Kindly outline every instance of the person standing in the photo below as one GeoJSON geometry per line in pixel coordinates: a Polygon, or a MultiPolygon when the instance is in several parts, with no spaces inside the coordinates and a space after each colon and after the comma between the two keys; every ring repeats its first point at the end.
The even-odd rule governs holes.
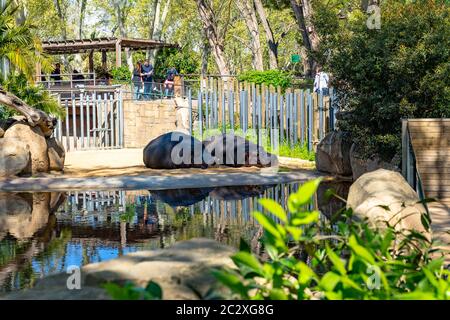
{"type": "Polygon", "coordinates": [[[134,100],[140,100],[141,96],[142,82],[142,66],[140,62],[137,62],[133,71],[132,81],[133,85],[134,96],[134,100]]]}
{"type": "Polygon", "coordinates": [[[54,79],[54,85],[60,85],[61,83],[61,67],[60,63],[58,63],[55,65],[55,69],[52,72],[51,76],[50,77],[53,81],[54,79]]]}
{"type": "Polygon", "coordinates": [[[142,77],[144,84],[144,96],[145,100],[150,100],[152,91],[153,83],[153,79],[154,69],[152,65],[150,63],[148,59],[147,59],[142,67],[142,77]]]}
{"type": "Polygon", "coordinates": [[[327,96],[329,95],[329,78],[328,74],[324,72],[319,68],[317,73],[315,77],[314,86],[314,92],[318,93],[322,93],[322,95],[327,96]]]}
{"type": "Polygon", "coordinates": [[[175,76],[179,74],[178,73],[175,67],[172,66],[172,67],[168,69],[166,75],[166,79],[164,83],[165,91],[165,97],[173,97],[174,93],[174,86],[175,76]]]}

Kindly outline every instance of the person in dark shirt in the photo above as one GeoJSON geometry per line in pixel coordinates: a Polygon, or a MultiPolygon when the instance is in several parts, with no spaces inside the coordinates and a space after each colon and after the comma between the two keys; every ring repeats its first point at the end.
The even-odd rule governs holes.
{"type": "Polygon", "coordinates": [[[73,81],[75,86],[78,85],[84,85],[84,82],[85,78],[82,74],[81,75],[77,69],[73,70],[72,81],[73,81]]]}
{"type": "Polygon", "coordinates": [[[165,97],[173,97],[174,93],[174,84],[175,76],[179,74],[178,73],[175,67],[172,66],[172,67],[168,69],[166,75],[166,79],[164,83],[165,91],[165,97]]]}
{"type": "Polygon", "coordinates": [[[134,97],[135,100],[140,100],[141,96],[142,82],[143,82],[142,77],[142,66],[140,62],[137,62],[133,71],[132,81],[133,85],[134,97]]]}
{"type": "Polygon", "coordinates": [[[60,85],[61,83],[61,67],[60,63],[58,63],[55,65],[55,69],[52,71],[51,78],[54,82],[55,85],[60,85]]]}
{"type": "Polygon", "coordinates": [[[148,59],[147,59],[142,67],[142,77],[144,84],[144,97],[146,100],[150,100],[152,91],[153,83],[153,79],[154,69],[152,65],[150,63],[148,59]]]}

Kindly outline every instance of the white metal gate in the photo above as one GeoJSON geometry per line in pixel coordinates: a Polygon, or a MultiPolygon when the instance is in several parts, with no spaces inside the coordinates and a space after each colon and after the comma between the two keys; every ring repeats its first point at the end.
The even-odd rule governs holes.
{"type": "Polygon", "coordinates": [[[55,132],[55,136],[63,145],[66,151],[83,150],[108,149],[118,149],[124,147],[124,127],[123,100],[121,90],[114,91],[116,92],[100,93],[87,93],[81,92],[71,98],[60,99],[60,102],[66,112],[65,119],[59,120],[55,132]]]}

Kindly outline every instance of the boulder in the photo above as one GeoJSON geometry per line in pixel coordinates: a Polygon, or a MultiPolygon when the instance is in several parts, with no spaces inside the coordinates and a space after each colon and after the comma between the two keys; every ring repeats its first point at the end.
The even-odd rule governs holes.
{"type": "Polygon", "coordinates": [[[317,147],[316,158],[316,168],[320,171],[341,176],[349,176],[352,174],[352,170],[350,162],[350,156],[351,142],[347,137],[345,132],[339,131],[335,131],[330,133],[321,141],[317,147]]]}
{"type": "Polygon", "coordinates": [[[27,124],[16,122],[5,132],[4,138],[15,138],[21,141],[22,144],[28,144],[30,150],[31,160],[31,169],[23,172],[25,174],[35,174],[49,171],[49,160],[47,143],[43,133],[41,129],[37,127],[32,127],[27,124]]]}
{"type": "Polygon", "coordinates": [[[358,151],[358,148],[356,144],[353,144],[350,150],[350,161],[353,178],[354,182],[355,181],[364,174],[375,171],[379,169],[384,169],[393,171],[400,172],[399,167],[393,162],[397,162],[395,160],[390,163],[382,160],[378,155],[375,155],[370,158],[363,157],[358,151]]]}
{"type": "Polygon", "coordinates": [[[415,230],[422,233],[428,238],[431,236],[422,223],[422,215],[426,213],[426,209],[423,205],[419,203],[419,197],[400,173],[383,169],[380,169],[375,171],[365,174],[355,181],[350,188],[347,203],[347,208],[352,208],[356,217],[363,218],[367,218],[369,222],[372,226],[383,227],[388,223],[399,231],[415,230]]]}
{"type": "Polygon", "coordinates": [[[30,150],[28,145],[22,141],[16,138],[10,137],[6,137],[4,138],[0,138],[0,177],[14,176],[17,175],[28,168],[30,163],[30,150]]]}
{"type": "Polygon", "coordinates": [[[47,140],[48,154],[49,162],[49,167],[50,171],[56,171],[61,172],[64,170],[65,156],[65,150],[61,143],[54,138],[50,138],[48,139],[47,140]]]}
{"type": "Polygon", "coordinates": [[[0,138],[3,138],[4,134],[5,131],[4,131],[2,127],[0,127],[0,138]]]}

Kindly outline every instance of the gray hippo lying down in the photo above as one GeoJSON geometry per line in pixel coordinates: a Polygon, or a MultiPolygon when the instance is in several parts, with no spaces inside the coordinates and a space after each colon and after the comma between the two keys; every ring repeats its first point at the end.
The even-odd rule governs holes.
{"type": "Polygon", "coordinates": [[[226,134],[210,137],[202,143],[193,137],[179,132],[170,132],[159,137],[151,141],[144,150],[143,159],[146,167],[154,169],[204,168],[221,165],[236,167],[247,167],[251,166],[264,167],[269,167],[278,165],[278,157],[265,151],[263,147],[257,145],[239,136],[231,134],[226,134]]]}
{"type": "Polygon", "coordinates": [[[145,148],[143,154],[143,160],[146,167],[153,169],[169,169],[192,168],[207,168],[203,161],[203,147],[202,143],[193,137],[179,132],[170,132],[159,137],[151,141],[145,148]]]}
{"type": "Polygon", "coordinates": [[[209,138],[203,142],[204,148],[204,162],[210,166],[213,165],[223,165],[233,167],[247,167],[251,166],[264,167],[278,166],[278,157],[265,151],[263,147],[257,145],[239,136],[231,134],[221,134],[223,135],[214,136],[209,138]]]}

